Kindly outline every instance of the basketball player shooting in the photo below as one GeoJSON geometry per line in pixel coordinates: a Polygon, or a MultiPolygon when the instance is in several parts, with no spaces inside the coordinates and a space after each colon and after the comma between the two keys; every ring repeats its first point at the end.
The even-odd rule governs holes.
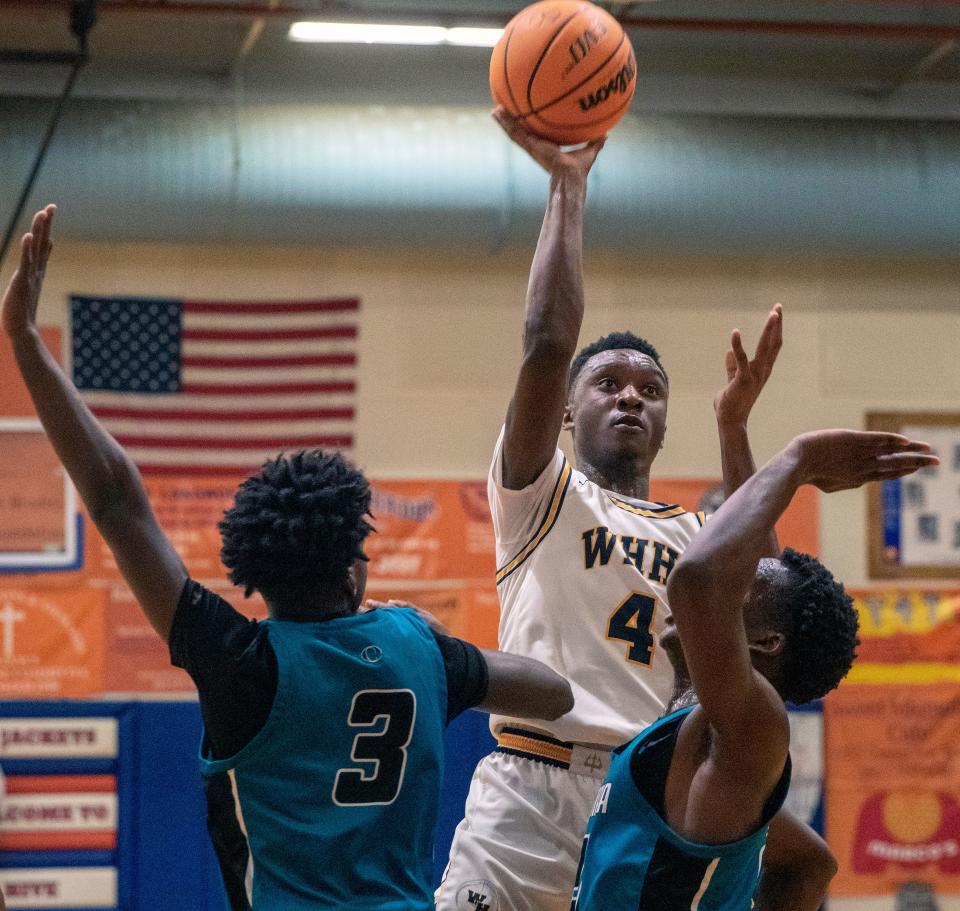
{"type": "MultiPolygon", "coordinates": [[[[666,585],[672,616],[659,640],[681,680],[689,680],[693,690],[678,700],[691,703],[657,721],[629,743],[615,750],[607,779],[598,794],[586,834],[580,880],[574,892],[573,911],[690,911],[751,911],[769,822],[783,803],[790,780],[789,727],[785,701],[801,704],[825,696],[847,674],[855,657],[857,616],[843,586],[813,557],[786,548],[777,558],[764,558],[770,532],[800,486],[809,483],[826,492],[856,488],[869,481],[893,480],[939,462],[927,445],[895,434],[832,430],[800,435],[732,495],[683,553],[666,585]]],[[[797,878],[791,884],[760,882],[756,911],[815,911],[821,904],[829,877],[797,878]]]]}
{"type": "Polygon", "coordinates": [[[432,843],[443,770],[443,727],[466,707],[552,719],[571,709],[571,689],[559,675],[537,661],[486,650],[438,633],[416,610],[385,608],[358,613],[367,579],[363,542],[371,531],[368,481],[339,455],[313,451],[275,458],[242,484],[220,525],[223,561],[233,583],[264,596],[271,618],[264,622],[250,621],[193,579],[158,524],[136,466],[92,414],[41,340],[34,321],[48,258],[54,206],[36,214],[31,232],[23,238],[19,265],[2,299],[2,324],[13,345],[17,363],[47,435],[151,625],[169,646],[173,663],[187,670],[197,685],[205,732],[201,769],[212,776],[233,768],[253,859],[253,906],[260,911],[372,908],[420,911],[432,910],[432,843]]]}
{"type": "MultiPolygon", "coordinates": [[[[504,715],[490,718],[498,749],[478,765],[437,898],[439,911],[471,911],[478,901],[492,911],[568,911],[582,836],[612,749],[662,714],[673,689],[674,672],[655,642],[668,614],[666,584],[675,563],[703,524],[703,516],[648,501],[649,475],[666,431],[669,381],[657,350],[631,332],[615,332],[575,353],[583,317],[582,228],[588,176],[604,140],[571,151],[533,135],[499,107],[493,115],[508,135],[550,174],[549,198],[528,284],[521,367],[491,467],[488,488],[496,540],[501,648],[541,660],[571,680],[576,708],[558,723],[530,725],[504,715]],[[573,469],[556,445],[560,429],[571,431],[578,469],[573,469]]],[[[748,416],[773,368],[782,340],[782,314],[777,306],[769,314],[752,360],[735,331],[727,357],[728,384],[715,399],[726,493],[731,493],[755,471],[746,431],[748,416]]],[[[777,552],[771,534],[767,552],[777,552]]]]}

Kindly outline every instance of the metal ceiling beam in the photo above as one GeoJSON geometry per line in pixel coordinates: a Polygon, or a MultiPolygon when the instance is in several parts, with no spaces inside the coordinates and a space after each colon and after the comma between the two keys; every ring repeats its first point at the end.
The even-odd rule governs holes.
{"type": "MultiPolygon", "coordinates": [[[[664,17],[628,14],[619,19],[625,27],[640,30],[665,30],[722,33],[789,35],[835,38],[868,38],[893,41],[914,40],[939,43],[960,38],[960,25],[931,25],[911,23],[885,23],[664,17]]],[[[133,0],[105,0],[100,9],[102,17],[117,13],[176,15],[228,16],[235,18],[265,18],[286,20],[321,16],[335,18],[352,15],[370,19],[370,11],[357,9],[347,2],[327,2],[313,8],[259,3],[187,2],[144,3],[133,0]]],[[[70,0],[0,0],[0,11],[8,9],[36,12],[43,9],[67,9],[70,0]]],[[[480,16],[492,23],[503,24],[511,18],[506,15],[467,14],[438,11],[433,18],[475,21],[480,16]]],[[[376,18],[383,20],[410,19],[412,14],[376,13],[376,18]]]]}

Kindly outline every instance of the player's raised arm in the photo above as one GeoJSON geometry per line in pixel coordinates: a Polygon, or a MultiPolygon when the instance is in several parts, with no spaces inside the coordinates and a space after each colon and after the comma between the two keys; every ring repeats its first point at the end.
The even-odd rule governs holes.
{"type": "Polygon", "coordinates": [[[588,174],[604,141],[593,141],[579,150],[565,152],[558,145],[531,134],[500,107],[493,114],[507,135],[550,174],[548,201],[538,245],[533,259],[527,293],[522,363],[506,419],[503,447],[503,482],[508,489],[521,489],[534,481],[554,456],[566,400],[568,367],[576,349],[583,315],[582,242],[583,220],[588,174]]]}
{"type": "Polygon", "coordinates": [[[754,672],[750,653],[772,664],[784,648],[784,635],[771,622],[769,634],[764,624],[747,632],[744,621],[745,598],[762,606],[777,588],[784,565],[772,559],[758,569],[773,527],[800,485],[812,484],[827,492],[858,487],[869,481],[895,479],[937,462],[928,445],[895,434],[832,430],[800,435],[748,480],[724,504],[689,545],[670,575],[668,595],[690,676],[706,718],[716,732],[718,751],[726,744],[744,766],[780,772],[789,738],[783,702],[765,676],[754,672]]]}
{"type": "Polygon", "coordinates": [[[48,206],[34,216],[32,230],[22,240],[20,261],[2,300],[2,326],[11,340],[18,366],[45,431],[94,522],[116,558],[121,571],[154,628],[166,641],[187,571],[157,523],[151,509],[138,470],[117,442],[104,430],[42,342],[35,319],[47,262],[52,248],[51,229],[55,207],[48,206]]]}
{"type": "MultiPolygon", "coordinates": [[[[768,315],[753,358],[749,358],[744,348],[739,330],[734,330],[731,335],[730,347],[725,358],[727,384],[715,397],[714,404],[720,443],[724,493],[728,497],[743,484],[756,470],[747,430],[748,419],[753,407],[771,374],[782,344],[783,317],[781,304],[776,304],[768,315]]],[[[776,535],[772,530],[766,554],[773,555],[779,552],[776,535]]]]}

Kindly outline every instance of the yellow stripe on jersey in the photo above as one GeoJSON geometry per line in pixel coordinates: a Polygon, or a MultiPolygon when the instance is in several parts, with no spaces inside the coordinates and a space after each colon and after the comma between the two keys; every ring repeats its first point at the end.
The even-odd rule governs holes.
{"type": "Polygon", "coordinates": [[[498,746],[523,752],[560,762],[569,763],[572,756],[572,749],[558,744],[549,743],[539,739],[504,732],[500,732],[497,736],[497,742],[498,746]]]}
{"type": "Polygon", "coordinates": [[[556,521],[570,480],[572,470],[568,461],[564,458],[563,466],[554,490],[544,518],[537,530],[532,537],[516,555],[496,572],[496,583],[498,584],[522,564],[536,548],[552,528],[556,521]]]}
{"type": "Polygon", "coordinates": [[[695,515],[697,520],[701,528],[705,524],[706,516],[704,511],[699,511],[695,513],[695,515]]]}
{"type": "Polygon", "coordinates": [[[645,518],[656,519],[665,519],[674,518],[686,514],[687,511],[678,505],[661,507],[660,509],[651,509],[635,506],[614,497],[608,494],[608,497],[614,505],[631,513],[645,518]]]}

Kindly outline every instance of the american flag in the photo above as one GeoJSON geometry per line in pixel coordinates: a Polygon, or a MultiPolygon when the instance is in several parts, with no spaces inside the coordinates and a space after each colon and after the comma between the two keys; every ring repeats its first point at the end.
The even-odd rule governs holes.
{"type": "Polygon", "coordinates": [[[304,448],[351,450],[353,444],[358,299],[342,299],[293,302],[216,302],[124,297],[91,297],[71,296],[73,378],[85,402],[146,474],[241,474],[255,469],[267,458],[304,448]]]}

